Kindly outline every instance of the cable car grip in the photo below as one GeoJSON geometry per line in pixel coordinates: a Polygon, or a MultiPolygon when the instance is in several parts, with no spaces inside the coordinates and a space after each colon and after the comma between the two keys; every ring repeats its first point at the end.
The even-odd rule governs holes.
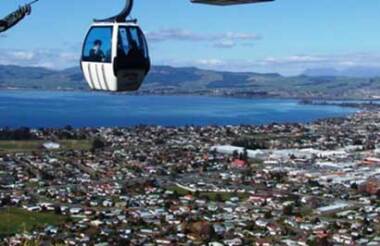
{"type": "Polygon", "coordinates": [[[125,6],[122,11],[118,14],[112,17],[111,17],[104,19],[96,19],[93,21],[98,22],[126,22],[127,17],[129,16],[132,10],[133,6],[133,0],[126,0],[126,2],[125,6]]]}

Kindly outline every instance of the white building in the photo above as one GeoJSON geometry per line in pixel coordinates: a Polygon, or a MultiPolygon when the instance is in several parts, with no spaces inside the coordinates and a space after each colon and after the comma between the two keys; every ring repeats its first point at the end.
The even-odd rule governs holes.
{"type": "Polygon", "coordinates": [[[60,149],[61,145],[60,147],[60,144],[52,142],[47,142],[43,144],[43,147],[48,150],[55,150],[60,149]]]}

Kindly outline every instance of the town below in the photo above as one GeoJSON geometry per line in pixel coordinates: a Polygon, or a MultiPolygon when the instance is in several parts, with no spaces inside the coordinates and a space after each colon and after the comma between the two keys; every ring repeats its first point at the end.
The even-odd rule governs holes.
{"type": "Polygon", "coordinates": [[[26,243],[42,244],[91,245],[205,245],[301,245],[380,245],[380,206],[378,198],[380,191],[379,167],[380,163],[380,113],[362,111],[350,116],[320,120],[310,123],[279,123],[239,126],[188,126],[178,127],[138,126],[126,128],[95,128],[29,129],[0,129],[0,236],[3,243],[12,245],[26,243]]]}

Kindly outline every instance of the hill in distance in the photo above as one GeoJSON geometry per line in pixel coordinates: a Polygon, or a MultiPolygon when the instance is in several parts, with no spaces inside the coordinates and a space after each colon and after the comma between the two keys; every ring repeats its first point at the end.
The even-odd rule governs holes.
{"type": "Polygon", "coordinates": [[[352,67],[347,69],[341,70],[334,69],[330,68],[325,68],[309,69],[304,71],[303,75],[314,77],[329,76],[342,77],[363,78],[367,78],[380,77],[380,68],[378,67],[364,67],[357,66],[359,67],[352,67]]]}
{"type": "MultiPolygon", "coordinates": [[[[168,66],[153,66],[142,87],[138,93],[159,94],[181,94],[212,95],[246,97],[266,97],[299,98],[352,99],[372,99],[380,96],[380,77],[373,76],[367,77],[354,77],[326,75],[318,75],[309,71],[307,75],[288,77],[282,76],[278,74],[266,74],[242,72],[232,72],[205,70],[192,67],[177,68],[168,66]]],[[[10,66],[0,65],[0,89],[27,89],[50,90],[89,90],[87,84],[84,80],[79,67],[71,68],[59,71],[43,68],[10,66]]]]}

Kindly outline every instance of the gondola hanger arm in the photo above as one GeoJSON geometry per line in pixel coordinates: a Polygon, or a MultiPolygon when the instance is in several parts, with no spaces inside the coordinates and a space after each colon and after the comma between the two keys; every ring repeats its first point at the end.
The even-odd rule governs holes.
{"type": "Polygon", "coordinates": [[[126,3],[122,11],[118,14],[112,17],[111,17],[104,19],[96,19],[93,21],[98,22],[125,22],[127,18],[130,14],[132,10],[133,6],[133,0],[126,0],[126,3]]]}

